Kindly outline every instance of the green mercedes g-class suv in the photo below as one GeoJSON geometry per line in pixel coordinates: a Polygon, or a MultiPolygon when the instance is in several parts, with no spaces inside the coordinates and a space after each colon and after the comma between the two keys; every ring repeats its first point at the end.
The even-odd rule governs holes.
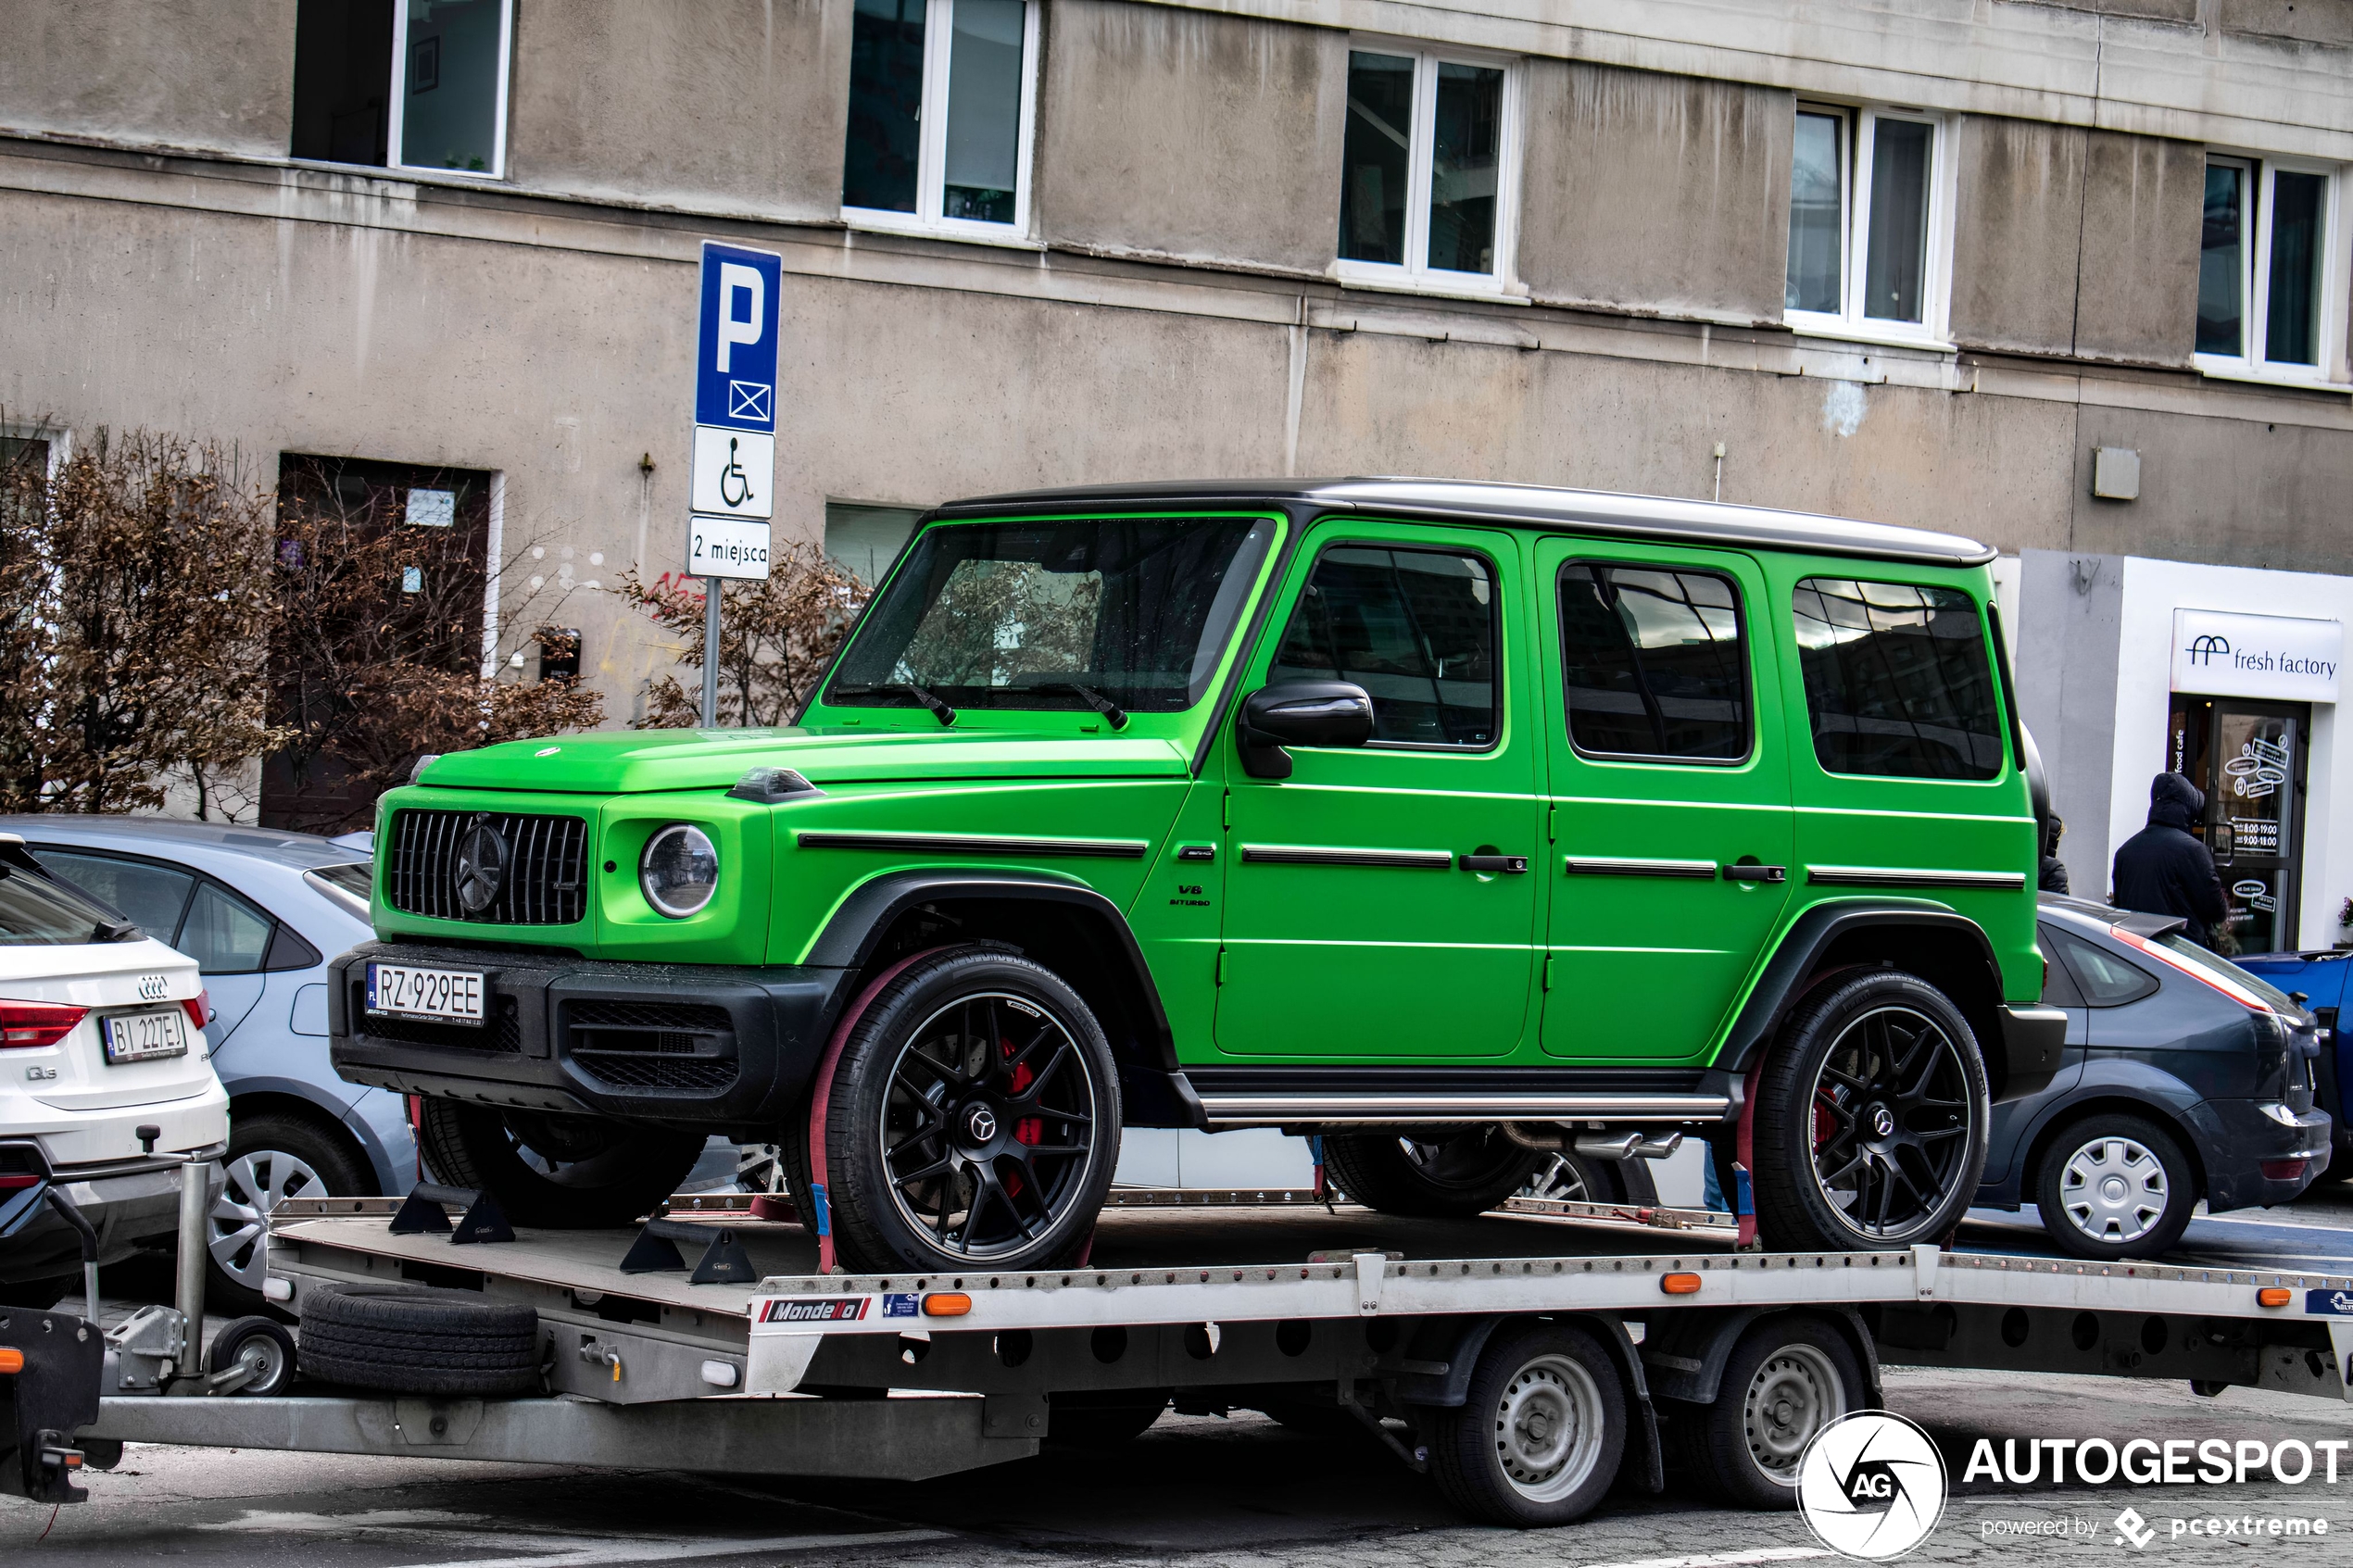
{"type": "Polygon", "coordinates": [[[438,1174],[493,1191],[518,1223],[610,1225],[644,1213],[686,1174],[709,1134],[780,1146],[808,1218],[854,1270],[1041,1266],[1084,1254],[1126,1127],[1277,1128],[1317,1135],[1337,1185],[1374,1208],[1430,1215],[1491,1208],[1553,1150],[1636,1158],[1704,1135],[1728,1177],[1749,1178],[1764,1239],[1786,1248],[1889,1248],[1948,1234],[1978,1187],[1991,1103],[2039,1088],[2057,1069],[2065,1014],[2043,1008],[2034,915],[2039,811],[1981,544],[1946,534],[1735,506],[1503,485],[1354,480],[1113,486],[960,501],[925,517],[793,728],[580,734],[439,757],[379,805],[372,942],[336,962],[333,1059],[346,1078],[423,1098],[422,1135],[438,1174]]]}

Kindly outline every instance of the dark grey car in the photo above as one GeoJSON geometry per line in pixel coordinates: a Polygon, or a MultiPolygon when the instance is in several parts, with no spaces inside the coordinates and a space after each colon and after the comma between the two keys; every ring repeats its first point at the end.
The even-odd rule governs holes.
{"type": "Polygon", "coordinates": [[[2177,1242],[2201,1198],[2212,1211],[2284,1203],[2298,1196],[2327,1162],[2333,1123],[2314,1103],[2313,1064],[2321,1040],[2313,1017],[2274,986],[2179,935],[2183,922],[2046,895],[2040,902],[2040,943],[2048,964],[2044,1002],[2066,1009],[2070,1022],[2061,1070],[2044,1092],[1996,1107],[1979,1205],[2011,1210],[2033,1202],[2053,1242],[2070,1255],[2101,1260],[2156,1257],[2177,1242]]]}

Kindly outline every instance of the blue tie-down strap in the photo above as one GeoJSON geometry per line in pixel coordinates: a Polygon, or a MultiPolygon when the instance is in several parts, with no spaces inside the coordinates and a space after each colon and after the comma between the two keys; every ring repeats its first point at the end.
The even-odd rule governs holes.
{"type": "Polygon", "coordinates": [[[831,1236],[829,1205],[825,1186],[822,1184],[812,1182],[810,1190],[814,1217],[815,1234],[820,1236],[831,1236]]]}
{"type": "Polygon", "coordinates": [[[1735,1215],[1741,1217],[1749,1217],[1755,1214],[1751,1173],[1745,1166],[1736,1163],[1734,1167],[1735,1182],[1735,1215]]]}

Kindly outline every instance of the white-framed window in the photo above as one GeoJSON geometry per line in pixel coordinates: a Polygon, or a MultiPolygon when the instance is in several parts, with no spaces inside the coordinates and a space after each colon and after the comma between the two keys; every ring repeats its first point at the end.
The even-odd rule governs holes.
{"type": "Polygon", "coordinates": [[[1449,292],[1504,293],[1514,283],[1511,262],[1516,230],[1518,74],[1505,59],[1364,42],[1352,44],[1349,60],[1339,244],[1334,273],[1344,282],[1449,292]]]}
{"type": "Polygon", "coordinates": [[[2264,159],[2211,154],[2206,167],[2196,337],[2196,364],[2208,373],[2287,381],[2325,381],[2341,375],[2345,272],[2337,207],[2340,182],[2333,167],[2290,159],[2264,159]]]}
{"type": "Polygon", "coordinates": [[[842,198],[844,218],[855,225],[1000,240],[1025,238],[1029,232],[1029,193],[1039,28],[1038,0],[855,0],[842,198]]]}
{"type": "Polygon", "coordinates": [[[295,157],[493,179],[503,178],[512,42],[512,0],[396,0],[389,7],[336,0],[300,0],[297,9],[292,154],[295,157]]]}
{"type": "Polygon", "coordinates": [[[1797,330],[1940,345],[1947,330],[1952,245],[1952,186],[1943,119],[1913,111],[1800,103],[1795,118],[1784,319],[1797,330]]]}

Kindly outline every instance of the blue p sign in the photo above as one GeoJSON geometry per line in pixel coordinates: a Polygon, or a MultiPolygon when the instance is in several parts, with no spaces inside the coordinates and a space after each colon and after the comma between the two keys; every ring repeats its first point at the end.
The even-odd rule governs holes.
{"type": "Polygon", "coordinates": [[[774,430],[780,272],[779,256],[707,241],[702,248],[696,424],[768,433],[774,430]]]}

